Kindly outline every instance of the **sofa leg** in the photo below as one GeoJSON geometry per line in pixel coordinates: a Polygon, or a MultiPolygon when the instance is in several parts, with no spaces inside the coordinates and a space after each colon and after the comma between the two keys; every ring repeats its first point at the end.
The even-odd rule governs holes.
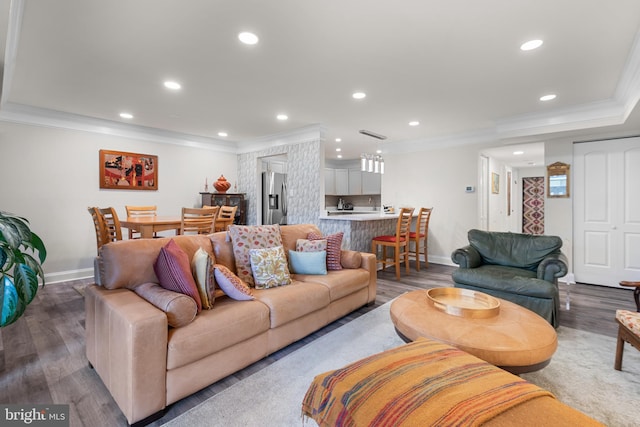
{"type": "Polygon", "coordinates": [[[143,427],[161,418],[166,414],[167,408],[165,408],[153,414],[152,414],[144,419],[136,422],[132,424],[129,425],[132,427],[143,427]]]}

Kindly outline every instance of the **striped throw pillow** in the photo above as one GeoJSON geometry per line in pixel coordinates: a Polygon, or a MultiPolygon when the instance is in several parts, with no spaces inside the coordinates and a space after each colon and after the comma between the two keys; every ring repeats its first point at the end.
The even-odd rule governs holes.
{"type": "Polygon", "coordinates": [[[341,259],[341,249],[344,232],[340,232],[330,235],[324,237],[317,233],[312,232],[308,234],[307,239],[312,240],[318,240],[327,239],[327,268],[329,271],[342,270],[341,259]]]}

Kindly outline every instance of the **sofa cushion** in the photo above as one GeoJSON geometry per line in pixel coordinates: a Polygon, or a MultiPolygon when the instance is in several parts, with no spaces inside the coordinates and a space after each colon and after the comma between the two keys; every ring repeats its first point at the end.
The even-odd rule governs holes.
{"type": "Polygon", "coordinates": [[[190,260],[186,253],[171,239],[161,250],[154,264],[154,270],[159,280],[161,286],[169,290],[182,293],[191,297],[195,300],[199,313],[202,308],[200,297],[191,271],[190,260]]]}
{"type": "Polygon", "coordinates": [[[351,294],[361,289],[368,287],[369,283],[369,272],[364,269],[344,269],[340,271],[329,271],[327,275],[313,275],[295,274],[294,279],[307,283],[310,282],[320,284],[326,287],[329,292],[331,302],[332,302],[351,294]]]}
{"type": "Polygon", "coordinates": [[[286,257],[282,246],[260,249],[250,249],[249,253],[250,255],[251,265],[254,281],[254,285],[256,289],[264,289],[273,287],[289,285],[291,280],[286,257]]]}
{"type": "Polygon", "coordinates": [[[535,270],[540,262],[549,255],[560,250],[562,246],[562,242],[561,238],[557,236],[537,235],[532,235],[504,232],[491,232],[473,229],[468,232],[468,237],[470,245],[478,251],[483,259],[484,263],[508,266],[535,270]]]}
{"type": "Polygon", "coordinates": [[[536,278],[536,272],[518,268],[486,264],[476,268],[459,268],[453,271],[452,278],[455,283],[477,286],[477,287],[501,291],[506,293],[523,295],[531,297],[548,298],[553,298],[558,292],[555,284],[536,278]]]}
{"type": "Polygon", "coordinates": [[[282,240],[280,234],[280,225],[274,225],[250,226],[230,225],[228,231],[233,247],[233,251],[235,256],[236,270],[237,275],[250,286],[254,286],[254,281],[250,258],[249,250],[267,248],[278,246],[282,246],[282,240]]]}
{"type": "Polygon", "coordinates": [[[197,306],[194,299],[184,294],[168,290],[155,283],[147,283],[139,285],[134,289],[135,293],[159,309],[165,312],[169,326],[177,328],[184,326],[192,322],[195,318],[197,314],[197,306]]]}
{"type": "Polygon", "coordinates": [[[235,300],[242,301],[250,300],[254,299],[252,290],[248,285],[232,272],[224,265],[216,264],[214,267],[214,275],[216,282],[222,291],[231,298],[235,300]]]}
{"type": "MultiPolygon", "coordinates": [[[[167,357],[167,369],[173,369],[198,360],[265,332],[269,329],[269,308],[261,302],[255,301],[247,301],[239,302],[225,296],[217,300],[214,309],[202,311],[188,327],[169,330],[167,357]]],[[[214,365],[209,369],[217,369],[214,365]]]]}
{"type": "Polygon", "coordinates": [[[326,251],[315,251],[311,252],[297,251],[293,251],[289,250],[289,259],[292,273],[298,274],[319,275],[323,275],[327,274],[326,263],[326,251]]]}
{"type": "Polygon", "coordinates": [[[212,309],[215,299],[214,259],[205,251],[201,248],[199,248],[194,255],[191,262],[193,274],[202,304],[202,309],[212,309]]]}
{"type": "Polygon", "coordinates": [[[341,270],[342,266],[340,261],[341,255],[341,249],[344,232],[340,232],[330,235],[324,237],[317,233],[313,232],[308,234],[308,239],[313,240],[327,239],[327,270],[341,270]]]}
{"type": "MultiPolygon", "coordinates": [[[[305,283],[295,280],[290,285],[268,289],[254,290],[254,294],[257,299],[269,307],[270,313],[270,327],[275,328],[328,306],[331,303],[328,288],[317,283],[305,283]]],[[[315,277],[325,277],[323,276],[312,276],[315,277]]]]}

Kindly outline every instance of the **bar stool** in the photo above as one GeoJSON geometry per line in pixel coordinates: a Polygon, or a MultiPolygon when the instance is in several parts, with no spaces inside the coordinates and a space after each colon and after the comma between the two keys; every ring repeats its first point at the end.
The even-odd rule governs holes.
{"type": "Polygon", "coordinates": [[[400,280],[400,266],[402,257],[406,266],[407,274],[409,274],[409,254],[408,250],[409,242],[409,235],[414,208],[401,208],[396,226],[396,231],[394,235],[385,235],[377,236],[372,239],[372,253],[377,256],[378,246],[382,246],[382,259],[376,261],[382,263],[383,271],[387,265],[395,265],[396,280],[400,280]],[[387,258],[387,250],[388,246],[394,248],[394,258],[387,258]]]}
{"type": "Polygon", "coordinates": [[[428,228],[430,216],[433,208],[426,208],[422,207],[419,212],[416,227],[416,231],[409,233],[409,240],[414,243],[412,251],[410,244],[409,246],[409,254],[410,258],[415,258],[416,262],[416,270],[420,272],[420,260],[421,246],[424,252],[425,267],[428,267],[427,242],[428,244],[428,228]]]}

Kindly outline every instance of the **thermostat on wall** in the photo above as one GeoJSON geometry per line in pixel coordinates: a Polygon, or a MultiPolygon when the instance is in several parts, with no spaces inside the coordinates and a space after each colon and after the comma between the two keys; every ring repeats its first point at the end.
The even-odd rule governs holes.
{"type": "Polygon", "coordinates": [[[473,186],[468,186],[465,188],[465,192],[467,193],[471,193],[475,192],[475,187],[473,186]]]}

